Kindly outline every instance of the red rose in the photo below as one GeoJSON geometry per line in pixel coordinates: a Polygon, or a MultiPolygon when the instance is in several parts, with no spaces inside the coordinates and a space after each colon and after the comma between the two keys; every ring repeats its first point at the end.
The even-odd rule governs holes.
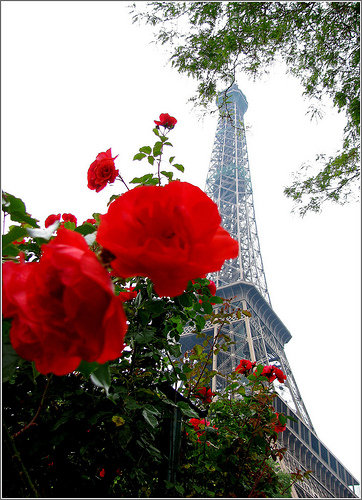
{"type": "Polygon", "coordinates": [[[56,222],[56,221],[60,221],[61,217],[61,214],[56,214],[58,215],[53,214],[51,215],[49,215],[45,221],[45,228],[46,228],[50,226],[56,222]]]}
{"type": "Polygon", "coordinates": [[[101,191],[108,183],[113,183],[115,180],[119,172],[115,168],[114,161],[118,156],[118,155],[112,159],[111,148],[105,152],[103,152],[98,154],[95,161],[89,167],[87,176],[88,180],[88,188],[94,190],[97,192],[101,191]]]}
{"type": "Polygon", "coordinates": [[[285,424],[281,424],[279,419],[279,415],[276,411],[275,413],[275,417],[276,417],[274,422],[273,423],[273,427],[276,433],[282,432],[286,430],[286,426],[285,424]]]}
{"type": "Polygon", "coordinates": [[[188,183],[176,181],[163,186],[141,186],[125,193],[111,203],[107,214],[100,216],[100,224],[97,235],[97,242],[116,257],[110,263],[116,275],[125,278],[136,276],[148,276],[154,283],[155,291],[160,296],[174,296],[182,294],[187,287],[189,281],[207,273],[220,270],[225,260],[238,257],[238,243],[230,237],[229,233],[220,226],[221,220],[216,204],[199,188],[188,183]]]}
{"type": "Polygon", "coordinates": [[[252,362],[248,360],[244,359],[242,359],[239,364],[236,368],[235,370],[237,373],[244,374],[247,376],[252,370],[255,367],[256,363],[257,362],[252,362]]]}
{"type": "Polygon", "coordinates": [[[276,377],[280,383],[284,383],[287,377],[286,376],[279,368],[275,367],[274,368],[274,373],[276,377]]]}
{"type": "Polygon", "coordinates": [[[211,403],[212,399],[212,398],[215,394],[212,392],[210,388],[202,387],[198,388],[197,387],[195,397],[202,399],[205,403],[211,403]]]}
{"type": "Polygon", "coordinates": [[[268,378],[270,383],[274,381],[276,379],[276,375],[274,373],[274,367],[273,365],[269,365],[264,367],[261,373],[261,376],[268,378]]]}
{"type": "Polygon", "coordinates": [[[96,219],[90,218],[88,219],[87,220],[83,222],[83,224],[87,223],[92,224],[92,225],[97,223],[96,219]]]}
{"type": "Polygon", "coordinates": [[[120,292],[118,296],[123,303],[126,302],[130,301],[137,297],[138,292],[132,287],[126,288],[126,291],[124,291],[120,292]]]}
{"type": "Polygon", "coordinates": [[[215,296],[217,288],[216,287],[215,283],[212,281],[209,282],[211,283],[207,286],[211,294],[211,295],[215,296]]]}
{"type": "Polygon", "coordinates": [[[169,129],[173,129],[177,122],[177,120],[173,117],[166,113],[162,114],[160,114],[159,121],[154,120],[154,123],[158,126],[156,127],[162,126],[169,129]]]}
{"type": "Polygon", "coordinates": [[[10,333],[10,339],[14,349],[22,358],[35,362],[36,369],[41,373],[46,374],[52,372],[57,375],[64,375],[76,370],[82,360],[101,363],[120,357],[124,345],[123,341],[127,329],[126,320],[121,301],[114,295],[114,289],[108,273],[101,265],[80,234],[61,227],[55,239],[42,246],[43,253],[39,262],[23,263],[17,264],[10,262],[3,263],[3,316],[13,318],[10,333]]]}
{"type": "Polygon", "coordinates": [[[76,226],[77,224],[77,218],[73,215],[69,213],[64,213],[62,216],[63,221],[66,222],[73,222],[76,226]]]}
{"type": "Polygon", "coordinates": [[[270,383],[277,379],[280,383],[284,383],[286,379],[286,375],[278,368],[272,365],[270,365],[264,367],[262,373],[261,371],[261,375],[266,377],[268,378],[270,383]]]}

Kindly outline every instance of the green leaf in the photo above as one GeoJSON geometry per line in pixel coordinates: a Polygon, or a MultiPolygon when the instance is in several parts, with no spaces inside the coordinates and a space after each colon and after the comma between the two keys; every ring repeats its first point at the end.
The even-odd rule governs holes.
{"type": "Polygon", "coordinates": [[[4,212],[9,214],[12,221],[29,224],[34,227],[39,227],[37,223],[40,221],[34,219],[26,212],[26,208],[24,203],[21,199],[14,196],[8,193],[3,192],[2,208],[4,212]]]}
{"type": "Polygon", "coordinates": [[[156,142],[153,148],[153,156],[155,156],[155,157],[160,155],[162,151],[163,143],[159,141],[157,142],[156,142]]]}
{"type": "Polygon", "coordinates": [[[3,211],[10,214],[14,211],[18,211],[24,214],[26,213],[26,208],[24,202],[19,198],[17,198],[9,193],[3,192],[2,195],[3,195],[2,202],[2,207],[3,211]]]}
{"type": "Polygon", "coordinates": [[[12,347],[11,343],[4,343],[2,347],[2,381],[5,382],[9,381],[15,372],[17,367],[22,364],[23,360],[16,352],[12,347]]]}
{"type": "Polygon", "coordinates": [[[145,174],[144,176],[140,177],[136,177],[129,182],[132,183],[137,183],[144,184],[151,179],[152,179],[153,175],[154,174],[145,174]]]}
{"type": "Polygon", "coordinates": [[[87,223],[86,223],[79,226],[76,229],[75,227],[75,232],[77,232],[83,235],[84,236],[94,233],[97,230],[96,227],[91,224],[87,223]]]}
{"type": "Polygon", "coordinates": [[[194,319],[196,325],[200,331],[204,328],[206,321],[204,317],[200,315],[197,315],[194,319]]]}
{"type": "Polygon", "coordinates": [[[280,413],[278,415],[278,419],[281,425],[285,425],[287,421],[287,419],[285,415],[280,413]]]}
{"type": "Polygon", "coordinates": [[[161,171],[161,175],[162,174],[168,178],[170,180],[168,181],[172,181],[173,176],[173,172],[161,171]]]}
{"type": "Polygon", "coordinates": [[[51,431],[55,431],[56,430],[64,423],[68,421],[70,416],[69,412],[65,414],[55,423],[56,424],[52,427],[51,431]]]}
{"type": "Polygon", "coordinates": [[[169,163],[172,163],[174,161],[175,157],[176,156],[173,156],[169,158],[169,163]]]}
{"type": "Polygon", "coordinates": [[[179,401],[177,404],[177,405],[180,409],[183,415],[186,415],[187,417],[194,418],[199,418],[199,416],[187,403],[183,401],[179,401]]]}
{"type": "Polygon", "coordinates": [[[179,296],[178,295],[178,299],[180,303],[183,307],[191,307],[193,303],[192,299],[189,294],[185,293],[179,296]]]}
{"type": "Polygon", "coordinates": [[[105,390],[107,397],[109,394],[109,389],[111,385],[111,376],[108,361],[107,363],[99,365],[98,366],[95,371],[91,373],[90,377],[92,381],[97,387],[101,387],[105,390]]]}
{"type": "Polygon", "coordinates": [[[8,246],[2,248],[2,255],[5,257],[15,257],[19,254],[20,250],[18,245],[9,244],[8,246]]]}
{"type": "Polygon", "coordinates": [[[200,345],[196,344],[193,349],[194,349],[195,354],[198,356],[203,352],[203,347],[200,345]]]}
{"type": "Polygon", "coordinates": [[[29,224],[30,225],[35,228],[39,227],[38,223],[39,221],[33,218],[26,214],[24,214],[19,211],[15,211],[11,213],[10,217],[12,221],[29,224]]]}
{"type": "Polygon", "coordinates": [[[178,170],[182,172],[184,172],[184,168],[183,165],[179,164],[173,164],[174,167],[178,170]]]}
{"type": "Polygon", "coordinates": [[[2,237],[3,255],[4,253],[5,247],[15,241],[28,235],[28,231],[26,229],[19,226],[13,226],[7,234],[2,236],[2,237]]]}
{"type": "Polygon", "coordinates": [[[150,155],[152,151],[152,148],[149,146],[146,146],[142,147],[138,150],[142,153],[145,153],[146,155],[150,155]]]}
{"type": "Polygon", "coordinates": [[[145,153],[138,153],[134,156],[133,160],[139,160],[143,159],[146,155],[145,153]]]}
{"type": "Polygon", "coordinates": [[[74,231],[72,230],[75,230],[76,226],[74,222],[69,221],[65,221],[64,224],[64,228],[74,231]]]}
{"type": "Polygon", "coordinates": [[[116,199],[120,197],[120,195],[112,195],[109,200],[107,204],[107,207],[116,199]]]}
{"type": "MultiPolygon", "coordinates": [[[[203,302],[203,308],[206,314],[212,314],[213,310],[212,304],[209,302],[203,302]]],[[[211,300],[214,302],[214,299],[211,300]]]]}
{"type": "Polygon", "coordinates": [[[95,362],[89,362],[82,360],[76,371],[78,371],[87,379],[89,379],[89,376],[96,370],[98,366],[102,366],[95,362]]]}
{"type": "Polygon", "coordinates": [[[142,414],[147,423],[154,428],[156,428],[158,425],[158,421],[154,414],[150,412],[146,407],[142,412],[142,414]]]}
{"type": "Polygon", "coordinates": [[[172,344],[168,346],[168,349],[172,357],[178,358],[180,357],[182,353],[181,349],[181,345],[180,344],[176,344],[172,345],[172,344]]]}
{"type": "Polygon", "coordinates": [[[152,156],[148,156],[148,162],[152,165],[154,164],[155,158],[152,156]]]}

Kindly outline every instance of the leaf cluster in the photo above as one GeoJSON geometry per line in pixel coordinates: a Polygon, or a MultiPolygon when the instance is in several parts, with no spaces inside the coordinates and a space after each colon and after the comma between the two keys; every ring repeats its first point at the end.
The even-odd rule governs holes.
{"type": "Polygon", "coordinates": [[[319,173],[304,180],[300,171],[300,178],[284,190],[286,196],[292,198],[301,215],[311,211],[319,211],[326,200],[344,204],[349,198],[360,177],[359,137],[360,132],[360,2],[150,2],[139,11],[133,5],[133,22],[141,21],[155,27],[155,41],[169,48],[171,65],[178,71],[196,79],[198,83],[196,94],[189,99],[207,112],[211,108],[221,90],[223,95],[219,108],[226,102],[227,91],[235,81],[238,73],[243,73],[254,79],[268,72],[270,67],[277,61],[284,61],[288,71],[299,79],[304,89],[304,95],[311,100],[310,112],[312,116],[321,116],[320,102],[326,95],[338,110],[345,113],[347,121],[344,131],[343,149],[325,161],[319,173]],[[344,167],[335,169],[335,162],[344,167]]]}

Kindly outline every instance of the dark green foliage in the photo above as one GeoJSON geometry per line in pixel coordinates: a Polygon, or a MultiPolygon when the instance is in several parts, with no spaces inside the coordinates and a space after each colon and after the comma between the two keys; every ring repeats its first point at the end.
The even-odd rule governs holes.
{"type": "Polygon", "coordinates": [[[339,111],[346,114],[347,122],[344,132],[343,150],[329,159],[318,157],[323,162],[319,172],[304,180],[301,172],[292,185],[284,190],[285,194],[294,200],[302,216],[309,211],[319,211],[326,200],[342,203],[349,201],[352,192],[360,177],[360,160],[359,147],[360,125],[360,2],[150,2],[138,12],[133,9],[133,21],[142,20],[157,28],[156,41],[169,47],[171,64],[181,73],[185,73],[198,81],[197,93],[190,100],[208,110],[220,91],[230,88],[237,74],[241,72],[255,78],[265,73],[275,61],[285,61],[288,71],[299,79],[304,88],[304,95],[312,100],[310,110],[312,116],[320,114],[320,102],[323,96],[328,96],[339,111]]]}

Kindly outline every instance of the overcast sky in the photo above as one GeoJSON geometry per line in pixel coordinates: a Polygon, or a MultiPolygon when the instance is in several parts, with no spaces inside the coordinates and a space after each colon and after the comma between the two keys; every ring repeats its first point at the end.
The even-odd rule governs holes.
{"type": "MultiPolygon", "coordinates": [[[[98,153],[111,148],[121,174],[127,182],[142,172],[142,163],[131,161],[139,147],[154,144],[153,126],[160,113],[168,113],[179,120],[170,136],[176,161],[186,166],[183,179],[204,189],[218,117],[211,115],[201,121],[196,110],[186,102],[196,88],[195,82],[171,69],[164,50],[151,43],[151,28],[132,25],[126,2],[18,2],[2,1],[1,6],[2,132],[2,189],[24,200],[28,211],[43,225],[48,214],[69,212],[75,215],[81,223],[95,212],[106,213],[109,196],[123,192],[121,183],[117,182],[98,193],[87,188],[87,169],[98,153]]],[[[360,480],[361,437],[360,332],[360,204],[354,203],[344,206],[327,205],[321,214],[307,215],[304,219],[291,214],[292,202],[283,196],[283,188],[292,183],[292,175],[303,162],[312,161],[317,153],[334,154],[341,146],[345,118],[327,104],[324,119],[316,124],[307,116],[308,102],[301,97],[302,88],[295,79],[286,76],[283,67],[278,66],[264,80],[253,82],[238,74],[237,83],[249,102],[245,121],[256,217],[264,268],[273,309],[293,336],[285,350],[301,394],[319,438],[355,477],[360,480]]]]}

